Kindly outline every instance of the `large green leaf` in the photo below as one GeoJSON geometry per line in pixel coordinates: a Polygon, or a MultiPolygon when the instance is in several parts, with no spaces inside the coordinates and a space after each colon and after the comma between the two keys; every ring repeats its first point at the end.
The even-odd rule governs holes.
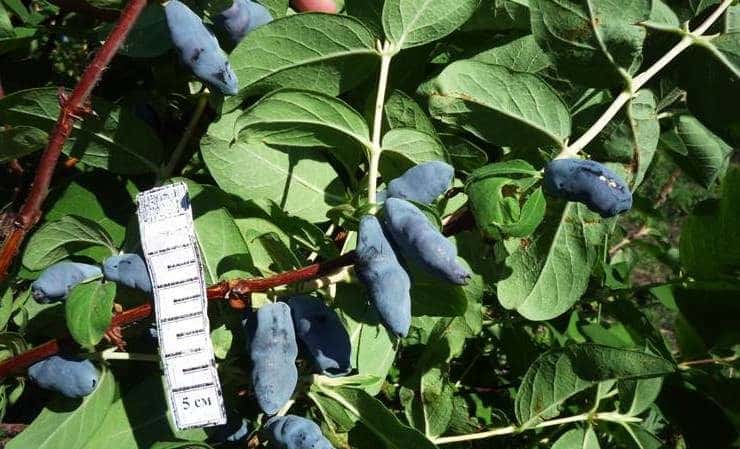
{"type": "Polygon", "coordinates": [[[173,440],[179,438],[198,441],[206,440],[206,435],[202,428],[173,432],[174,427],[170,421],[169,403],[164,394],[162,382],[159,376],[149,372],[145,380],[123,391],[120,397],[116,398],[106,413],[101,413],[100,418],[102,422],[99,427],[81,432],[89,436],[89,440],[86,445],[70,446],[68,448],[94,449],[107,447],[119,449],[149,449],[152,444],[158,441],[173,440]]]}
{"type": "Polygon", "coordinates": [[[23,255],[23,265],[30,270],[40,270],[71,255],[88,248],[96,246],[108,248],[111,254],[115,253],[116,249],[107,232],[97,223],[87,219],[71,215],[67,215],[56,221],[49,222],[36,231],[29,240],[23,255]]]}
{"type": "Polygon", "coordinates": [[[737,212],[737,206],[740,202],[740,168],[733,166],[728,171],[725,177],[722,188],[722,198],[718,201],[709,201],[699,204],[686,220],[681,231],[679,246],[681,262],[684,268],[690,275],[702,279],[714,279],[729,276],[729,280],[735,278],[740,271],[740,236],[736,231],[740,226],[740,216],[737,212]]]}
{"type": "Polygon", "coordinates": [[[740,81],[740,30],[721,35],[710,40],[702,40],[702,45],[690,50],[681,65],[684,75],[683,84],[687,91],[687,101],[689,109],[704,124],[736,148],[740,143],[740,115],[733,105],[740,104],[740,90],[737,86],[740,81]]]}
{"type": "Polygon", "coordinates": [[[383,403],[369,395],[364,390],[349,388],[332,388],[325,386],[320,386],[321,393],[338,402],[345,408],[347,412],[361,421],[377,438],[381,440],[388,449],[432,449],[437,447],[418,431],[401,423],[391,411],[387,409],[383,403]]]}
{"type": "Polygon", "coordinates": [[[328,209],[344,202],[344,188],[335,171],[321,152],[308,152],[298,149],[287,151],[266,146],[262,144],[247,144],[240,141],[232,142],[234,125],[238,113],[233,113],[223,116],[209,128],[208,133],[201,141],[201,149],[204,161],[214,179],[223,190],[246,200],[253,199],[273,200],[284,210],[311,221],[325,221],[328,209]]]}
{"type": "Polygon", "coordinates": [[[350,337],[352,348],[351,360],[353,368],[357,368],[358,374],[376,377],[377,381],[365,388],[368,393],[374,395],[379,392],[396,356],[396,346],[391,336],[380,322],[376,311],[368,307],[366,303],[357,299],[361,291],[359,285],[350,285],[338,284],[336,302],[338,306],[337,312],[344,324],[350,337]]]}
{"type": "Polygon", "coordinates": [[[592,344],[583,343],[549,351],[540,356],[530,367],[522,380],[516,397],[515,408],[517,418],[522,428],[528,428],[544,420],[558,415],[560,406],[564,401],[578,393],[603,381],[656,377],[668,374],[675,370],[675,365],[667,360],[641,351],[614,348],[592,344]]]}
{"type": "Polygon", "coordinates": [[[436,136],[410,128],[395,128],[384,134],[382,144],[383,150],[380,163],[380,170],[386,182],[401,175],[407,170],[417,164],[436,160],[447,161],[449,158],[442,142],[436,136]]]}
{"type": "Polygon", "coordinates": [[[101,373],[95,390],[81,401],[69,399],[57,400],[44,409],[38,417],[20,434],[11,440],[5,447],[9,449],[59,449],[82,448],[101,425],[117,394],[117,385],[110,370],[104,369],[101,373]]]}
{"type": "Polygon", "coordinates": [[[706,188],[710,188],[728,165],[733,149],[720,138],[704,126],[700,121],[688,114],[682,114],[674,117],[674,128],[668,132],[662,137],[662,141],[667,147],[685,157],[678,157],[679,161],[684,169],[693,179],[706,188]]]}
{"type": "Polygon", "coordinates": [[[504,307],[516,310],[525,317],[532,320],[548,320],[558,316],[566,311],[581,298],[587,287],[593,265],[597,256],[596,245],[603,241],[607,226],[593,213],[589,211],[582,204],[550,201],[545,220],[539,231],[531,239],[521,240],[507,258],[506,265],[511,271],[509,276],[497,284],[498,299],[504,307]]]}
{"type": "Polygon", "coordinates": [[[76,342],[85,348],[92,349],[102,338],[110,324],[113,314],[113,304],[116,292],[116,283],[112,282],[103,283],[97,280],[92,282],[78,284],[71,290],[68,298],[65,303],[65,312],[67,326],[71,335],[76,342]]]}
{"type": "Polygon", "coordinates": [[[292,87],[324,92],[333,96],[352,88],[372,73],[371,67],[377,59],[374,35],[361,22],[348,16],[321,14],[298,14],[275,20],[250,32],[230,55],[230,62],[240,82],[240,94],[227,100],[227,107],[235,108],[247,95],[266,92],[282,87],[292,87]]]}
{"type": "MultiPolygon", "coordinates": [[[[84,120],[75,122],[73,131],[64,148],[66,154],[75,157],[92,166],[123,174],[137,174],[157,171],[162,157],[162,143],[151,127],[134,115],[133,111],[118,106],[101,99],[92,98],[92,107],[97,116],[87,115],[84,120]]],[[[0,120],[4,125],[17,126],[30,126],[50,133],[55,124],[60,111],[58,91],[54,88],[38,88],[13,93],[0,100],[0,120]]]]}
{"type": "Polygon", "coordinates": [[[412,128],[435,137],[436,133],[434,125],[430,118],[417,102],[402,91],[395,89],[387,99],[384,106],[384,118],[390,129],[403,128],[412,128]]]}
{"type": "Polygon", "coordinates": [[[554,63],[559,73],[583,85],[594,87],[611,87],[626,83],[624,78],[636,72],[642,61],[642,47],[647,31],[638,24],[649,19],[652,5],[651,0],[626,0],[617,2],[609,0],[530,0],[532,30],[537,42],[546,52],[554,63]]]}
{"type": "Polygon", "coordinates": [[[442,38],[454,31],[467,21],[479,6],[480,0],[386,0],[383,7],[382,22],[386,37],[399,49],[408,48],[426,44],[442,38]]]}
{"type": "Polygon", "coordinates": [[[600,449],[600,447],[596,434],[593,430],[593,428],[589,426],[588,428],[582,428],[572,429],[565,433],[552,445],[552,449],[600,449]]]}
{"type": "Polygon", "coordinates": [[[545,69],[551,64],[547,56],[541,48],[536,43],[534,36],[527,35],[474,55],[471,59],[483,63],[503,66],[513,71],[531,73],[537,73],[545,69]]]}
{"type": "Polygon", "coordinates": [[[43,148],[47,141],[48,135],[43,131],[34,127],[24,126],[16,126],[18,127],[7,128],[0,130],[0,162],[6,162],[13,159],[21,157],[43,148]]]}
{"type": "Polygon", "coordinates": [[[238,118],[236,128],[240,141],[249,144],[264,144],[272,146],[289,147],[327,148],[353,172],[364,156],[366,150],[371,146],[368,126],[363,117],[344,102],[331,96],[315,92],[292,90],[280,90],[262,99],[238,118]]]}
{"type": "Polygon", "coordinates": [[[425,434],[430,438],[435,438],[441,435],[447,430],[452,416],[453,408],[453,388],[442,372],[439,368],[432,368],[421,377],[420,395],[422,399],[425,425],[425,434]]]}
{"type": "Polygon", "coordinates": [[[563,147],[570,133],[570,116],[567,108],[553,89],[538,77],[528,73],[514,72],[502,66],[491,65],[469,60],[464,60],[449,64],[434,81],[429,100],[430,111],[434,117],[446,123],[458,126],[491,143],[532,148],[539,146],[563,147]]]}

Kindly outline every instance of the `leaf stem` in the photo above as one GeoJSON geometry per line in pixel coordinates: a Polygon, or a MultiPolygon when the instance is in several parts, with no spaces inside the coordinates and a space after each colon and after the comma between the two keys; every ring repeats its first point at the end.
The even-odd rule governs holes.
{"type": "Polygon", "coordinates": [[[170,177],[174,171],[183,154],[185,149],[190,141],[195,130],[208,104],[209,93],[207,90],[200,95],[194,111],[183,133],[181,138],[172,153],[168,163],[161,169],[159,176],[158,184],[170,177]]]}
{"type": "Polygon", "coordinates": [[[532,427],[526,429],[522,429],[517,426],[508,426],[477,433],[438,438],[432,441],[437,445],[454,443],[466,441],[484,439],[499,436],[509,435],[521,432],[527,430],[543,428],[584,421],[605,421],[625,423],[630,422],[641,422],[640,418],[625,415],[615,412],[604,412],[600,413],[585,413],[573,416],[555,419],[542,422],[532,427]]]}
{"type": "Polygon", "coordinates": [[[381,57],[381,61],[374,114],[372,138],[372,145],[370,149],[368,172],[368,201],[372,204],[376,203],[377,191],[377,182],[379,162],[382,151],[381,140],[383,111],[388,81],[390,63],[393,57],[392,46],[389,42],[379,42],[377,44],[377,49],[381,57]]]}
{"type": "Polygon", "coordinates": [[[563,150],[556,158],[571,158],[577,156],[606,126],[632,97],[642,87],[654,76],[680,54],[688,48],[708,30],[722,15],[727,8],[732,4],[733,0],[724,0],[708,18],[694,30],[686,33],[680,41],[664,55],[646,70],[633,78],[630,86],[616,97],[614,101],[596,122],[578,139],[563,150]]]}

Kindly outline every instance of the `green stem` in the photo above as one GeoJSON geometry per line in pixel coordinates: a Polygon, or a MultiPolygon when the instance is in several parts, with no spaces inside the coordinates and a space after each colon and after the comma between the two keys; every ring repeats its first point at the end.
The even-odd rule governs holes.
{"type": "Polygon", "coordinates": [[[372,204],[376,203],[377,189],[377,182],[379,162],[382,151],[381,140],[383,111],[388,80],[390,63],[393,56],[391,43],[386,42],[382,43],[378,42],[377,49],[381,57],[381,62],[377,92],[375,107],[371,147],[369,153],[368,180],[368,201],[372,204]]]}
{"type": "Polygon", "coordinates": [[[722,15],[727,8],[732,4],[733,0],[724,0],[710,16],[699,26],[694,30],[687,33],[679,42],[657,61],[647,69],[633,78],[630,86],[618,96],[610,106],[594,124],[577,140],[561,151],[557,158],[571,158],[576,156],[599,134],[633,96],[641,88],[654,76],[680,54],[698,40],[722,15]]]}
{"type": "Polygon", "coordinates": [[[484,439],[494,437],[514,434],[526,430],[543,428],[584,421],[606,421],[622,423],[634,422],[632,423],[641,422],[640,418],[620,414],[616,412],[603,412],[601,413],[585,413],[578,415],[546,421],[540,423],[530,428],[522,429],[516,426],[508,426],[477,433],[438,438],[433,441],[436,445],[454,443],[466,441],[484,439]]]}
{"type": "Polygon", "coordinates": [[[170,177],[183,154],[205,110],[208,103],[209,92],[206,90],[199,98],[192,116],[183,133],[181,138],[172,153],[169,162],[162,169],[159,176],[159,184],[170,177]]]}

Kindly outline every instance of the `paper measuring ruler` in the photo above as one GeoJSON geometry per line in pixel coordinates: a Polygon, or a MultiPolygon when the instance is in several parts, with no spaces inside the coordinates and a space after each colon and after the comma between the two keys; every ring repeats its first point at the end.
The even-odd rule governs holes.
{"type": "Polygon", "coordinates": [[[207,312],[207,301],[202,262],[195,233],[187,186],[183,183],[176,183],[142,192],[138,196],[138,215],[141,241],[152,284],[159,341],[159,350],[165,374],[166,387],[175,423],[178,429],[224,424],[227,420],[209,332],[210,328],[207,312]]]}

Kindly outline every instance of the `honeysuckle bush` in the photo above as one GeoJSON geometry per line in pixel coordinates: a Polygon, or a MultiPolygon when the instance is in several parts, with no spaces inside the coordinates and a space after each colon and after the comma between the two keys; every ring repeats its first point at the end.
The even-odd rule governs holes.
{"type": "MultiPolygon", "coordinates": [[[[0,292],[1,359],[8,360],[47,340],[72,333],[76,354],[93,359],[101,374],[94,392],[82,400],[66,399],[30,383],[22,370],[2,380],[0,400],[3,422],[29,425],[5,445],[10,449],[158,448],[227,446],[202,429],[174,431],[147,320],[123,329],[126,351],[113,351],[103,335],[113,316],[113,303],[125,309],[150,300],[139,292],[99,280],[73,288],[66,303],[38,304],[30,298],[29,284],[47,267],[64,259],[99,264],[113,253],[137,251],[139,243],[134,200],[136,193],[177,179],[188,183],[207,285],[226,279],[268,277],[353,251],[359,218],[377,210],[377,194],[391,180],[416,164],[440,159],[456,167],[455,187],[424,212],[437,226],[467,214],[470,224],[449,237],[472,276],[467,285],[457,286],[412,272],[412,328],[407,338],[395,339],[380,323],[350,267],[321,282],[296,282],[250,296],[254,309],[273,299],[312,291],[335,309],[351,337],[353,372],[337,379],[313,374],[305,361],[299,361],[300,383],[284,412],[312,419],[336,448],[671,448],[736,448],[739,422],[737,362],[740,322],[740,169],[733,151],[740,143],[740,7],[732,1],[592,0],[344,0],[337,14],[294,14],[286,0],[263,0],[275,20],[251,31],[228,55],[240,86],[236,96],[205,90],[179,61],[171,43],[162,6],[149,3],[92,96],[91,113],[77,121],[43,210],[43,219],[30,235],[0,292]],[[630,213],[606,220],[585,207],[543,194],[542,167],[554,157],[583,157],[601,162],[628,181],[635,201],[630,213]]],[[[60,109],[59,86],[71,87],[112,25],[76,2],[61,9],[53,2],[0,0],[0,76],[6,96],[0,100],[0,164],[23,168],[2,175],[0,236],[9,231],[60,109]]],[[[249,420],[249,445],[264,441],[260,428],[265,421],[251,390],[242,311],[225,300],[209,302],[211,333],[228,415],[249,420]]],[[[188,3],[207,23],[230,4],[205,0],[188,3]]],[[[96,8],[121,9],[120,1],[89,1],[96,8]]]]}

